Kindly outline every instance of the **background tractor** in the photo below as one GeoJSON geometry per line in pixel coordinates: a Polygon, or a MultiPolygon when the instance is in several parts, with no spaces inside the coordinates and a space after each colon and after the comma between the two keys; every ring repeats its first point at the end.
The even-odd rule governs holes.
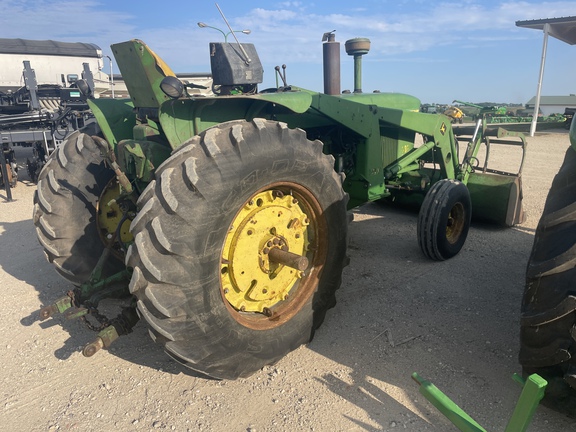
{"type": "Polygon", "coordinates": [[[451,118],[451,122],[455,123],[456,122],[462,124],[465,116],[463,112],[460,108],[452,106],[450,106],[444,110],[443,114],[451,118]]]}
{"type": "Polygon", "coordinates": [[[524,151],[524,139],[500,129],[489,129],[480,121],[455,133],[446,115],[419,113],[419,99],[399,93],[361,93],[361,57],[369,52],[370,40],[363,38],[346,41],[346,52],[355,58],[354,93],[340,91],[340,46],[331,32],[324,36],[324,93],[319,93],[288,85],[285,72],[275,68],[283,83],[277,87],[258,90],[264,72],[253,44],[209,43],[214,95],[200,95],[191,91],[199,85],[180,82],[169,67],[141,40],[132,40],[111,46],[130,95],[130,100],[88,99],[99,128],[72,134],[49,160],[39,176],[33,217],[40,243],[58,272],[76,287],[67,296],[40,310],[42,320],[58,312],[84,319],[100,335],[83,350],[88,357],[131,329],[140,316],[146,321],[153,339],[172,357],[189,367],[211,377],[229,379],[247,376],[310,340],[335,300],[346,258],[348,210],[372,201],[383,200],[420,206],[416,236],[422,252],[433,260],[447,260],[458,253],[465,242],[472,216],[509,226],[522,221],[521,175],[488,168],[487,159],[491,145],[515,145],[524,151]],[[129,296],[130,304],[113,320],[97,311],[101,298],[129,296]],[[487,158],[480,163],[481,146],[487,158]]]}

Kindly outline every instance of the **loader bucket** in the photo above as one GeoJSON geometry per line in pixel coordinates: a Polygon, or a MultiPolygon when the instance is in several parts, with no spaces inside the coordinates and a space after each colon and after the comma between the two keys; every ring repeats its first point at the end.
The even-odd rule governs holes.
{"type": "Polygon", "coordinates": [[[470,174],[467,185],[470,193],[472,205],[472,217],[476,220],[485,221],[509,227],[521,223],[525,220],[525,216],[522,206],[522,189],[521,176],[517,175],[491,173],[475,172],[470,174]]]}
{"type": "MultiPolygon", "coordinates": [[[[485,221],[508,227],[524,222],[525,216],[522,207],[522,188],[521,175],[526,153],[526,141],[523,134],[509,131],[500,128],[484,128],[482,143],[484,149],[480,157],[480,153],[471,151],[471,144],[468,144],[468,150],[463,158],[475,167],[465,173],[465,181],[470,193],[472,205],[472,219],[485,221]],[[513,154],[508,151],[503,156],[498,154],[498,148],[518,149],[513,154]],[[518,164],[516,170],[509,172],[510,164],[518,164]],[[490,168],[496,162],[496,168],[490,168]],[[496,150],[496,158],[493,157],[496,150]]],[[[469,127],[454,128],[458,139],[464,142],[471,140],[476,133],[471,131],[469,127]]],[[[478,123],[476,131],[480,128],[482,123],[478,123]]]]}

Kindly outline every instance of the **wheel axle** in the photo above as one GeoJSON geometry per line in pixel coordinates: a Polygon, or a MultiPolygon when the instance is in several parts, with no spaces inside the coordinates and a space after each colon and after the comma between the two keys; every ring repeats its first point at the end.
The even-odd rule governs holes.
{"type": "Polygon", "coordinates": [[[309,267],[309,262],[307,258],[278,248],[272,248],[269,252],[269,257],[271,261],[276,263],[281,264],[300,271],[304,271],[309,267]]]}

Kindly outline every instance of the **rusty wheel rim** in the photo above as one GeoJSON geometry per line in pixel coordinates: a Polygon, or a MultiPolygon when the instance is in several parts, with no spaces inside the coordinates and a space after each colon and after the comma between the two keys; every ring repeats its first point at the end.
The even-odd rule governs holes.
{"type": "Polygon", "coordinates": [[[288,321],[298,313],[310,299],[315,290],[327,256],[327,227],[320,204],[310,191],[301,185],[290,182],[278,182],[261,189],[249,197],[235,215],[225,238],[220,261],[220,291],[227,310],[236,321],[246,327],[259,330],[271,329],[288,321]],[[283,253],[296,259],[288,264],[284,258],[278,258],[283,253]]]}

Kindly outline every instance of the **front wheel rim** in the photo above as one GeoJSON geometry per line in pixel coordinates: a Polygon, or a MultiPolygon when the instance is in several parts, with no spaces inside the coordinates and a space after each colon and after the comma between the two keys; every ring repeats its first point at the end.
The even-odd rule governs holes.
{"type": "Polygon", "coordinates": [[[466,214],[465,209],[462,203],[458,202],[453,206],[448,215],[446,230],[446,239],[450,244],[454,244],[458,241],[461,236],[465,226],[465,216],[466,214]]]}

